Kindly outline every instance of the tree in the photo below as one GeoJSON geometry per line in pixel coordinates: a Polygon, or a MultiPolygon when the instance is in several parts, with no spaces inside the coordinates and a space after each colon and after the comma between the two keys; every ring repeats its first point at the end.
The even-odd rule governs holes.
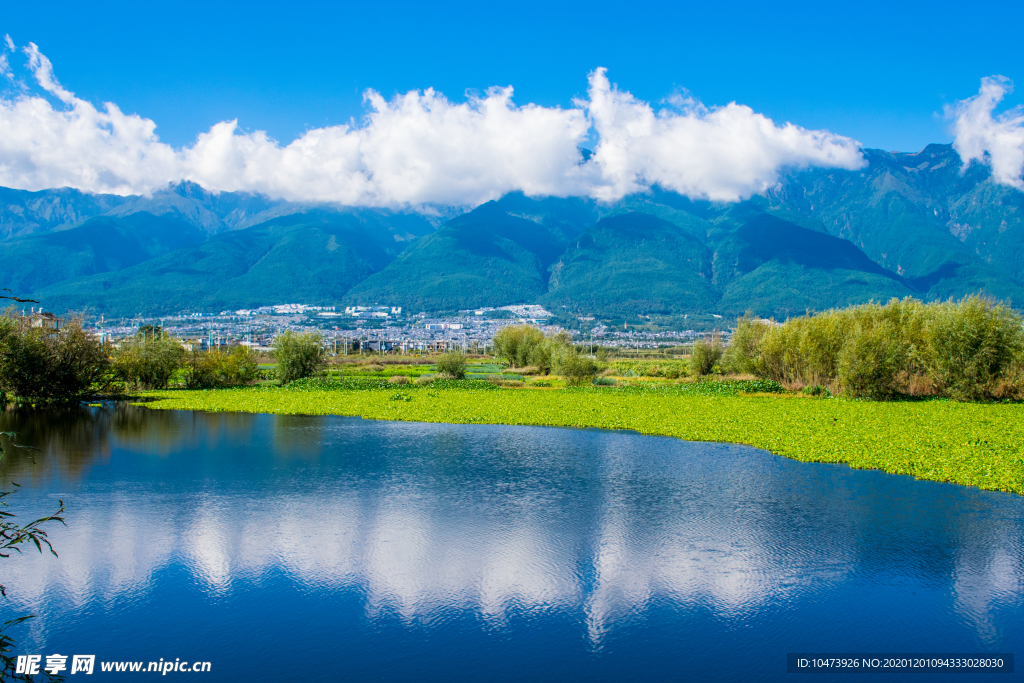
{"type": "Polygon", "coordinates": [[[10,393],[19,397],[55,401],[72,401],[90,393],[106,375],[109,367],[108,347],[83,329],[81,319],[66,320],[61,327],[31,327],[25,319],[8,314],[0,318],[0,396],[10,393]]]}
{"type": "Polygon", "coordinates": [[[986,400],[992,398],[999,380],[1013,365],[1014,361],[1024,353],[1024,328],[1021,316],[1002,303],[995,303],[978,296],[969,296],[958,302],[950,301],[938,304],[928,327],[928,349],[925,362],[929,376],[955,400],[986,400]]]}
{"type": "Polygon", "coordinates": [[[319,373],[326,361],[322,356],[321,336],[318,332],[300,333],[295,333],[289,330],[277,336],[273,344],[273,354],[277,362],[277,375],[283,384],[299,379],[312,376],[319,373]]]}
{"type": "Polygon", "coordinates": [[[702,339],[695,341],[690,361],[690,366],[691,374],[698,376],[704,376],[710,374],[712,370],[722,357],[723,350],[716,336],[710,343],[702,339]]]}
{"type": "Polygon", "coordinates": [[[730,371],[739,373],[752,374],[757,373],[758,347],[770,324],[757,319],[749,313],[738,320],[737,327],[731,336],[728,346],[724,352],[722,362],[730,371]]]}

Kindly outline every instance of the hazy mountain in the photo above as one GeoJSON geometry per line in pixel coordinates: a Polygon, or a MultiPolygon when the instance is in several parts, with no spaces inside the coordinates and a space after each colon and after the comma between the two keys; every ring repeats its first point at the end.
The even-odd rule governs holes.
{"type": "Polygon", "coordinates": [[[956,280],[964,277],[995,286],[999,277],[1019,281],[1024,273],[1024,192],[991,182],[989,168],[976,162],[964,170],[959,157],[950,145],[930,145],[919,153],[909,154],[864,150],[870,165],[862,171],[810,170],[794,175],[760,202],[769,211],[785,213],[784,218],[810,220],[827,233],[850,240],[881,266],[907,278],[931,283],[930,287],[947,279],[953,282],[939,289],[952,292],[960,288],[956,280]],[[970,274],[971,267],[980,268],[984,275],[970,274]]]}
{"type": "Polygon", "coordinates": [[[122,216],[143,212],[159,216],[175,216],[212,234],[231,229],[248,227],[279,215],[273,210],[285,206],[285,213],[296,213],[296,206],[282,200],[271,200],[261,195],[247,192],[235,192],[213,193],[194,183],[184,182],[147,197],[133,197],[112,211],[111,215],[122,216]]]}

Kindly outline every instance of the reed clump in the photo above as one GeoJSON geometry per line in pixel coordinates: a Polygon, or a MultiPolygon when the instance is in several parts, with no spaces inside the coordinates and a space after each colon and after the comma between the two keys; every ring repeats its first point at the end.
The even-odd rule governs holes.
{"type": "Polygon", "coordinates": [[[1024,319],[1007,305],[976,295],[953,301],[926,303],[910,298],[894,299],[884,305],[872,303],[795,318],[781,324],[746,316],[740,320],[721,361],[726,370],[774,380],[789,386],[819,386],[833,393],[881,400],[904,396],[944,396],[960,401],[981,401],[1024,398],[1024,319]]]}

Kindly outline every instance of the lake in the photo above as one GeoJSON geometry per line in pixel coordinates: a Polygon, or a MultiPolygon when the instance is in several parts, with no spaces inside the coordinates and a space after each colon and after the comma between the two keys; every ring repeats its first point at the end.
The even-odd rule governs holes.
{"type": "MultiPolygon", "coordinates": [[[[626,432],[533,427],[375,422],[356,418],[193,413],[106,404],[57,412],[17,411],[0,414],[0,429],[16,431],[40,453],[10,453],[0,464],[3,481],[22,484],[10,503],[22,522],[67,503],[67,528],[49,527],[59,558],[29,552],[0,561],[9,596],[3,615],[38,614],[14,632],[20,654],[93,654],[100,661],[209,661],[211,671],[171,676],[206,681],[484,681],[847,680],[846,674],[787,674],[787,653],[1012,653],[1024,640],[1024,497],[833,465],[796,462],[740,445],[693,443],[626,432]]],[[[870,680],[906,680],[899,672],[870,674],[870,680]]],[[[994,675],[964,673],[956,681],[992,680],[994,675]]],[[[118,681],[155,675],[105,674],[118,681]]]]}

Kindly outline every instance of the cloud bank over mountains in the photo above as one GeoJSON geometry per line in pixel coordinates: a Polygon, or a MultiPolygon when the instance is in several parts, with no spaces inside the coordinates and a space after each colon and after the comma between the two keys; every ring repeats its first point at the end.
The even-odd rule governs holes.
{"type": "MultiPolygon", "coordinates": [[[[784,170],[817,167],[856,169],[866,165],[858,141],[826,131],[811,131],[787,122],[784,126],[738,103],[710,108],[688,97],[673,96],[658,110],[611,83],[602,67],[590,73],[587,99],[575,100],[571,108],[514,104],[512,87],[496,88],[457,104],[432,89],[408,92],[389,101],[371,89],[364,96],[369,111],[362,122],[312,129],[285,146],[260,131],[243,132],[235,121],[220,122],[199,135],[192,146],[176,149],[158,139],[155,121],[123,112],[111,101],[99,109],[60,85],[50,62],[33,43],[22,49],[30,76],[27,82],[14,72],[19,51],[6,35],[0,69],[9,86],[0,99],[0,186],[32,190],[67,186],[94,193],[144,194],[185,179],[215,191],[247,191],[294,201],[335,202],[352,206],[414,207],[432,204],[474,206],[517,189],[531,196],[587,196],[609,202],[656,184],[694,198],[735,201],[774,186],[784,170]],[[584,161],[578,148],[598,140],[589,159],[584,161]]],[[[1006,80],[984,79],[980,95],[955,105],[957,148],[965,162],[975,159],[992,164],[996,180],[1019,187],[1024,158],[1024,123],[1019,111],[993,118],[992,112],[1009,86],[1006,80]]]]}
{"type": "Polygon", "coordinates": [[[1012,89],[1012,83],[1004,77],[984,77],[978,95],[959,102],[947,109],[947,116],[955,119],[953,130],[955,137],[953,145],[965,165],[974,160],[991,165],[995,181],[1024,191],[1024,184],[1021,177],[1024,172],[1024,109],[1018,106],[993,118],[994,109],[1012,89]]]}

